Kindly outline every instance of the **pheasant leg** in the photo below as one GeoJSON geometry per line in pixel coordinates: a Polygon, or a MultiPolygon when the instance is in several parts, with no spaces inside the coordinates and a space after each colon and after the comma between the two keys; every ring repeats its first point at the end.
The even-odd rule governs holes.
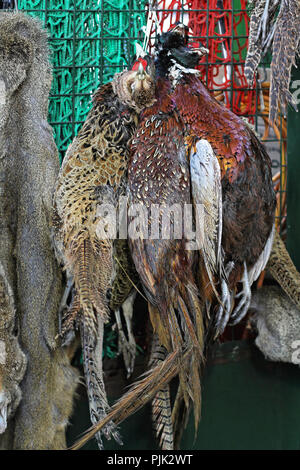
{"type": "Polygon", "coordinates": [[[127,350],[127,356],[125,364],[127,371],[127,378],[129,378],[133,372],[135,360],[136,352],[136,344],[132,326],[133,308],[134,301],[136,296],[136,292],[134,292],[125,301],[122,306],[123,313],[125,320],[127,328],[128,337],[127,350]]]}
{"type": "Polygon", "coordinates": [[[123,329],[120,312],[120,310],[116,310],[115,314],[118,330],[118,350],[119,354],[122,354],[127,372],[127,379],[131,376],[134,366],[136,350],[136,345],[135,340],[132,329],[133,304],[135,297],[135,293],[129,297],[122,305],[123,313],[127,327],[128,339],[127,339],[123,329]]]}
{"type": "Polygon", "coordinates": [[[234,325],[240,322],[244,317],[246,315],[250,305],[251,301],[251,289],[248,277],[248,272],[246,263],[244,261],[244,271],[242,280],[243,286],[243,290],[235,296],[236,299],[240,299],[240,300],[232,315],[232,324],[234,325]]]}
{"type": "MultiPolygon", "coordinates": [[[[216,318],[216,326],[218,335],[222,334],[228,322],[232,308],[232,293],[229,288],[226,280],[224,278],[221,283],[221,304],[218,310],[216,318]]],[[[229,262],[227,265],[225,270],[226,274],[227,279],[234,265],[233,262],[229,262]]]]}

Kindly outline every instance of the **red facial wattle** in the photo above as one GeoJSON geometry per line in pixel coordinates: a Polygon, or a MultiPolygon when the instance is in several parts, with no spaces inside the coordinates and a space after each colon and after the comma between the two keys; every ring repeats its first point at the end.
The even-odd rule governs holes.
{"type": "Polygon", "coordinates": [[[147,63],[146,59],[140,58],[133,64],[133,65],[131,70],[133,71],[137,71],[139,67],[140,63],[142,65],[145,71],[146,71],[147,63]]]}

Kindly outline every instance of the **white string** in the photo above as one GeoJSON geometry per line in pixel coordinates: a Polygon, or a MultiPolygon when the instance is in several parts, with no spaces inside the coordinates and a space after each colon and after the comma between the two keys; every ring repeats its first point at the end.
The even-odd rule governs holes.
{"type": "Polygon", "coordinates": [[[156,29],[158,34],[161,34],[161,30],[156,10],[154,8],[154,1],[151,0],[149,3],[149,8],[146,26],[145,30],[145,34],[143,46],[144,51],[147,53],[149,43],[151,34],[151,30],[154,22],[156,25],[156,29]]]}
{"type": "MultiPolygon", "coordinates": [[[[162,34],[162,29],[159,20],[157,11],[158,9],[158,0],[149,0],[149,8],[148,12],[146,25],[143,29],[144,33],[143,49],[147,55],[147,53],[151,36],[151,32],[154,22],[156,27],[156,34],[162,34]]],[[[183,14],[182,18],[182,22],[186,25],[188,24],[189,18],[188,14],[189,10],[188,6],[182,0],[182,8],[185,12],[183,14]]],[[[174,18],[174,14],[176,17],[176,10],[170,9],[170,14],[168,20],[166,17],[166,28],[164,28],[164,32],[168,30],[174,18]]]]}

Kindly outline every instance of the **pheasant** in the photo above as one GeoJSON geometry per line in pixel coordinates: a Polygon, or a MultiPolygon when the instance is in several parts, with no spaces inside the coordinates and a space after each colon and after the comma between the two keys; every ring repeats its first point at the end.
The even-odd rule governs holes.
{"type": "MultiPolygon", "coordinates": [[[[68,343],[72,337],[74,326],[80,325],[84,369],[88,392],[91,420],[94,424],[106,414],[109,408],[104,387],[102,368],[102,344],[104,323],[109,320],[109,296],[111,292],[112,308],[120,307],[130,293],[132,286],[121,269],[115,269],[114,250],[116,242],[110,236],[110,226],[103,214],[99,212],[101,205],[116,208],[119,197],[125,194],[129,142],[136,128],[140,111],[154,102],[154,83],[148,72],[148,63],[146,58],[137,61],[130,70],[115,75],[113,81],[100,87],[94,95],[92,108],[79,133],[68,149],[59,174],[54,196],[54,213],[53,218],[55,247],[57,256],[67,273],[67,287],[61,306],[62,311],[72,292],[72,301],[63,318],[61,331],[64,343],[68,343]]],[[[104,430],[105,437],[119,439],[117,431],[109,424],[104,430]]],[[[102,448],[102,439],[98,433],[97,438],[99,447],[102,448]]]]}
{"type": "MultiPolygon", "coordinates": [[[[172,374],[179,374],[179,387],[172,414],[168,403],[166,412],[162,406],[168,402],[167,382],[160,385],[165,397],[159,398],[158,391],[154,396],[155,427],[163,447],[167,449],[174,445],[173,438],[168,437],[171,422],[175,435],[179,424],[178,417],[182,410],[186,417],[190,408],[190,397],[193,401],[196,430],[200,414],[200,369],[203,362],[203,351],[211,330],[216,330],[217,335],[223,331],[230,317],[238,322],[247,311],[251,300],[251,285],[266,265],[272,247],[275,206],[276,202],[272,184],[270,160],[264,148],[249,127],[239,118],[216,101],[210,94],[199,78],[199,73],[195,68],[204,49],[193,50],[187,46],[187,29],[178,25],[171,31],[160,36],[156,52],[156,104],[143,111],[137,131],[132,143],[132,154],[128,173],[130,201],[147,209],[147,218],[139,217],[131,227],[140,229],[140,237],[133,235],[129,242],[134,262],[149,303],[149,311],[154,332],[158,339],[158,348],[164,348],[166,357],[159,355],[156,367],[165,367],[172,353],[182,357],[185,348],[189,351],[189,363],[182,362],[172,374]],[[196,239],[198,249],[187,250],[186,238],[149,238],[155,221],[150,209],[159,206],[161,214],[166,207],[177,205],[182,212],[191,202],[194,206],[195,223],[200,212],[200,223],[204,227],[202,239],[196,239]],[[204,218],[201,222],[201,207],[204,218]],[[204,318],[204,310],[208,319],[204,318]]],[[[120,400],[109,416],[117,422],[127,416],[130,391],[127,396],[120,400]]],[[[107,418],[94,427],[76,447],[77,448],[105,424],[107,418]]],[[[156,389],[155,374],[151,371],[148,380],[152,380],[152,392],[156,389]]],[[[171,234],[176,228],[174,219],[171,223],[171,234]]],[[[137,396],[137,389],[133,387],[131,397],[137,396]]],[[[140,406],[132,404],[131,411],[140,406]]]]}
{"type": "MultiPolygon", "coordinates": [[[[272,184],[270,160],[264,148],[249,127],[238,117],[221,105],[211,96],[194,69],[203,51],[193,50],[187,47],[187,29],[179,25],[172,31],[161,36],[158,46],[157,61],[160,75],[168,71],[172,90],[172,98],[179,120],[183,124],[186,155],[190,165],[192,198],[195,207],[202,206],[204,213],[204,232],[200,253],[198,271],[200,292],[208,314],[215,323],[216,335],[222,333],[230,317],[235,324],[247,313],[251,299],[251,286],[265,266],[271,252],[274,230],[275,195],[272,184]],[[241,282],[243,289],[238,289],[241,282]]],[[[208,339],[210,327],[205,335],[208,339]]]]}
{"type": "MultiPolygon", "coordinates": [[[[130,241],[134,261],[151,305],[150,312],[154,330],[158,333],[161,344],[170,350],[170,344],[176,336],[164,317],[171,323],[170,305],[181,313],[181,309],[175,303],[178,299],[177,289],[187,304],[183,285],[197,287],[193,275],[198,259],[199,290],[203,301],[214,314],[211,318],[216,320],[217,335],[223,331],[230,317],[236,323],[247,313],[251,299],[251,286],[267,263],[272,246],[274,227],[275,196],[272,184],[270,160],[265,150],[249,127],[239,118],[221,105],[212,97],[201,81],[195,68],[204,50],[193,50],[187,47],[187,29],[178,25],[174,30],[161,36],[157,48],[156,66],[157,74],[157,104],[144,111],[138,131],[132,143],[135,150],[129,169],[129,186],[134,203],[141,202],[146,205],[159,204],[190,203],[190,191],[196,212],[200,205],[204,211],[204,232],[199,259],[193,251],[189,265],[187,253],[183,264],[176,264],[178,255],[173,241],[143,239],[130,241]],[[219,305],[216,313],[210,305],[219,305]],[[172,339],[168,345],[166,338],[169,334],[172,339]],[[159,305],[164,302],[164,309],[159,305]]],[[[201,316],[202,324],[201,303],[194,301],[186,318],[192,318],[192,314],[201,316]]],[[[174,408],[174,420],[183,396],[184,379],[182,379],[174,408]]],[[[197,339],[202,353],[203,349],[203,324],[197,339]]],[[[196,410],[196,421],[201,413],[196,410]]],[[[194,408],[198,403],[194,399],[194,408]]]]}
{"type": "MultiPolygon", "coordinates": [[[[182,67],[195,67],[199,59],[193,50],[187,47],[186,32],[180,34],[180,26],[174,31],[161,38],[161,53],[169,65],[173,64],[176,84],[174,94],[178,113],[184,124],[187,153],[190,159],[192,188],[194,203],[203,204],[207,223],[214,219],[217,223],[218,231],[214,227],[206,233],[202,251],[205,269],[200,269],[201,286],[206,286],[205,278],[215,276],[216,282],[221,282],[221,306],[216,316],[219,332],[223,332],[236,299],[238,301],[230,317],[237,323],[247,311],[250,303],[251,294],[250,287],[265,266],[271,252],[274,230],[275,195],[272,184],[270,159],[263,146],[246,123],[212,97],[195,71],[182,72],[182,67]],[[218,188],[221,184],[221,199],[217,196],[213,209],[209,209],[211,202],[211,193],[200,189],[209,184],[211,173],[215,175],[211,188],[218,188]],[[186,55],[182,54],[181,63],[176,54],[172,57],[173,40],[179,41],[178,49],[186,48],[186,55]],[[239,283],[243,284],[243,289],[234,300],[239,283]],[[213,271],[214,260],[219,258],[222,253],[220,261],[213,271]],[[216,168],[216,158],[219,164],[219,172],[216,168]],[[214,275],[219,271],[219,276],[214,275]]],[[[206,302],[210,297],[205,293],[206,302]]]]}
{"type": "Polygon", "coordinates": [[[251,12],[249,39],[249,44],[245,67],[245,75],[249,83],[253,83],[254,75],[262,59],[271,47],[272,49],[272,59],[270,67],[271,73],[270,102],[270,107],[269,116],[270,122],[275,122],[279,101],[283,112],[286,113],[288,104],[291,104],[297,111],[297,102],[289,90],[292,66],[295,64],[296,58],[299,54],[300,34],[300,2],[293,0],[286,0],[282,1],[278,0],[256,0],[253,4],[253,8],[251,12]]]}
{"type": "MultiPolygon", "coordinates": [[[[201,301],[196,283],[195,266],[198,262],[198,252],[187,249],[190,241],[185,235],[181,238],[175,234],[181,224],[187,207],[192,204],[189,161],[186,157],[186,148],[184,136],[184,126],[177,113],[173,90],[169,76],[171,67],[164,70],[159,54],[156,60],[157,82],[157,101],[154,106],[144,111],[138,130],[132,142],[133,155],[130,162],[128,176],[131,204],[143,204],[148,210],[147,219],[152,231],[156,220],[151,208],[159,207],[159,222],[158,226],[162,239],[158,237],[152,238],[152,234],[145,230],[141,238],[132,237],[129,241],[134,262],[149,302],[149,312],[154,332],[158,342],[154,356],[160,355],[159,361],[163,363],[162,347],[166,356],[174,351],[180,351],[180,358],[186,349],[193,350],[188,363],[180,362],[179,373],[179,389],[174,410],[183,399],[187,407],[192,399],[194,407],[195,427],[197,429],[200,413],[201,396],[200,369],[203,362],[204,332],[201,301]],[[169,240],[163,234],[163,218],[170,208],[175,211],[174,216],[170,223],[171,230],[169,240]]],[[[168,387],[164,388],[154,397],[153,406],[154,423],[162,448],[168,450],[174,447],[173,438],[171,434],[172,420],[168,387]]]]}

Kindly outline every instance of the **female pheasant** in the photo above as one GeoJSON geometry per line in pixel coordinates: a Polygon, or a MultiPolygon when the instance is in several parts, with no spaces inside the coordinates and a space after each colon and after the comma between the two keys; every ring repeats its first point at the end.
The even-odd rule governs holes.
{"type": "MultiPolygon", "coordinates": [[[[125,192],[129,143],[137,126],[139,113],[144,107],[152,105],[154,101],[154,83],[146,69],[148,65],[144,58],[135,63],[131,70],[116,74],[112,82],[102,86],[96,92],[93,99],[93,106],[80,132],[69,147],[59,174],[54,196],[54,240],[58,257],[67,272],[68,288],[62,304],[66,301],[70,290],[74,284],[73,297],[71,305],[63,319],[62,334],[66,342],[76,322],[80,324],[85,374],[87,384],[92,424],[105,415],[108,409],[102,374],[102,348],[103,326],[109,317],[109,293],[112,287],[112,301],[115,308],[127,298],[132,288],[124,278],[123,270],[115,269],[114,256],[114,241],[105,232],[107,228],[103,215],[99,212],[100,204],[107,204],[116,209],[118,198],[125,192]],[[120,293],[120,282],[123,286],[120,293]]],[[[118,440],[118,433],[109,424],[105,430],[106,437],[112,435],[118,440]]],[[[98,434],[98,445],[102,447],[101,438],[98,434]]]]}

